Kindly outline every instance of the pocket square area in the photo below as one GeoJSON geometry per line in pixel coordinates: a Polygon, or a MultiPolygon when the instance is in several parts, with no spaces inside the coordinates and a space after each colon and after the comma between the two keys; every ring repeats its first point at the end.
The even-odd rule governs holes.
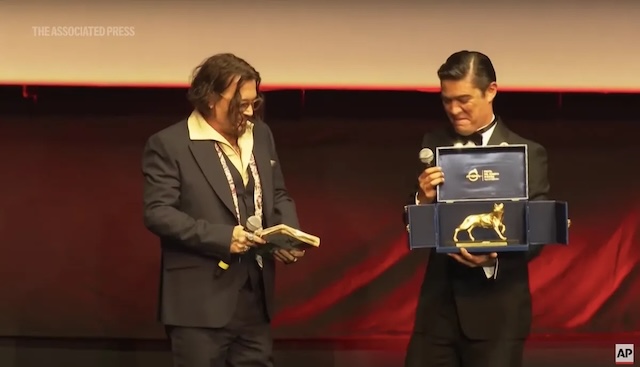
{"type": "Polygon", "coordinates": [[[270,164],[273,168],[276,164],[276,161],[274,160],[270,160],[270,164]]]}

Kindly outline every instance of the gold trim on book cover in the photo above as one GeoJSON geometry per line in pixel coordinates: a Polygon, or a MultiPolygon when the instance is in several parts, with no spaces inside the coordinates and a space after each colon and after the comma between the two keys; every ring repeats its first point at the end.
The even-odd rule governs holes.
{"type": "Polygon", "coordinates": [[[319,247],[320,243],[320,238],[316,236],[307,233],[284,224],[278,224],[280,225],[273,226],[257,232],[258,235],[263,238],[270,235],[279,234],[285,235],[299,241],[315,247],[319,247]]]}

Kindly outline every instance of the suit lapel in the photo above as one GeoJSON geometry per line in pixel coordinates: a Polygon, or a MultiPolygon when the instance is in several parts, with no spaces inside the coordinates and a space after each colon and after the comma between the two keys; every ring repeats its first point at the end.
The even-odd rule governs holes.
{"type": "Polygon", "coordinates": [[[499,145],[504,142],[508,143],[509,133],[505,125],[504,125],[499,117],[496,117],[497,121],[496,125],[492,134],[487,144],[488,145],[499,145]]]}
{"type": "Polygon", "coordinates": [[[273,202],[273,195],[270,194],[274,192],[273,181],[273,169],[271,164],[269,148],[267,144],[268,139],[262,139],[263,132],[261,126],[257,124],[254,130],[254,147],[253,151],[262,187],[263,196],[263,215],[266,216],[272,212],[274,203],[273,202]]]}
{"type": "Polygon", "coordinates": [[[234,216],[236,216],[236,212],[230,188],[223,169],[215,149],[213,141],[207,140],[192,141],[189,147],[204,176],[217,195],[234,216]]]}

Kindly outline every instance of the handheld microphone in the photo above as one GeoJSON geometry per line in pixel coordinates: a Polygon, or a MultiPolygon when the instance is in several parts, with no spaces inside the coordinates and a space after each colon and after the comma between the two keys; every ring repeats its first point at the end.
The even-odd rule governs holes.
{"type": "MultiPolygon", "coordinates": [[[[246,227],[245,227],[248,231],[254,234],[258,231],[262,230],[262,223],[261,219],[257,216],[253,215],[247,219],[246,227]]],[[[229,269],[229,265],[223,261],[219,261],[218,266],[218,272],[220,275],[222,269],[222,271],[229,269]]]]}
{"type": "MultiPolygon", "coordinates": [[[[426,165],[426,169],[427,168],[433,167],[434,155],[433,151],[429,148],[422,148],[419,153],[419,158],[422,163],[426,165]]],[[[418,203],[418,197],[419,193],[416,193],[416,203],[418,203]]]]}
{"type": "Polygon", "coordinates": [[[422,148],[419,153],[419,157],[420,161],[426,165],[428,167],[426,168],[431,167],[434,159],[434,154],[432,150],[428,148],[422,148]]]}
{"type": "Polygon", "coordinates": [[[247,222],[246,227],[248,231],[255,234],[257,232],[262,230],[262,223],[261,219],[257,216],[253,215],[248,218],[247,222]]]}

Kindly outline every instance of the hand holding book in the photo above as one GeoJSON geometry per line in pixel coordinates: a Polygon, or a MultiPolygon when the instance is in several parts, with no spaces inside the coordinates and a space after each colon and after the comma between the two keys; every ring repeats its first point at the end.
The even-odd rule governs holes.
{"type": "Polygon", "coordinates": [[[272,227],[256,230],[255,234],[267,242],[265,245],[259,245],[259,252],[271,252],[277,249],[281,249],[290,250],[295,249],[302,250],[313,247],[317,248],[320,244],[320,238],[284,224],[280,224],[272,227]]]}

